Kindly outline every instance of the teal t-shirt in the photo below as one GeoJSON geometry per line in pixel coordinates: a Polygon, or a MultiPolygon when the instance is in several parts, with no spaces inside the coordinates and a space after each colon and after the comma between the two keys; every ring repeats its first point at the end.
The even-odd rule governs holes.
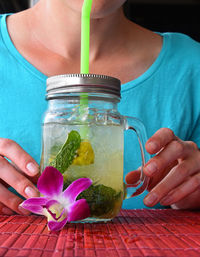
{"type": "MultiPolygon", "coordinates": [[[[119,110],[122,115],[137,117],[143,122],[146,128],[148,137],[152,136],[160,127],[167,127],[172,129],[177,136],[184,140],[191,140],[196,142],[200,148],[200,44],[184,34],[176,33],[162,33],[163,41],[163,46],[159,55],[155,61],[147,71],[136,79],[127,83],[122,85],[121,96],[121,100],[118,106],[119,110]]],[[[0,137],[9,138],[20,144],[39,164],[41,151],[41,130],[42,118],[47,106],[45,99],[47,77],[38,70],[19,53],[13,44],[8,33],[6,23],[6,15],[0,15],[0,122],[0,137]]],[[[140,166],[141,159],[140,156],[139,145],[131,132],[125,132],[124,174],[140,166]]],[[[145,208],[143,201],[146,192],[141,195],[124,201],[123,208],[133,209],[134,208],[145,208]]]]}

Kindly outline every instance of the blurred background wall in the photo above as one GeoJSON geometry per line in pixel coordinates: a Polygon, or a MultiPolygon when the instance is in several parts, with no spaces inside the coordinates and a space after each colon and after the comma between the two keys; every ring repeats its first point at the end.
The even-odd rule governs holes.
{"type": "Polygon", "coordinates": [[[23,10],[29,7],[29,0],[0,0],[0,13],[8,13],[17,12],[21,10],[23,10]]]}
{"type": "MultiPolygon", "coordinates": [[[[128,0],[124,7],[125,12],[127,17],[132,20],[141,25],[154,31],[164,32],[170,31],[177,32],[181,32],[189,35],[200,42],[200,0],[128,0]]],[[[13,12],[17,12],[23,10],[36,3],[39,0],[0,0],[0,13],[13,12]]]]}
{"type": "Polygon", "coordinates": [[[200,0],[129,0],[125,6],[125,12],[128,18],[145,27],[150,29],[154,31],[165,32],[181,32],[189,35],[200,42],[200,0]]]}

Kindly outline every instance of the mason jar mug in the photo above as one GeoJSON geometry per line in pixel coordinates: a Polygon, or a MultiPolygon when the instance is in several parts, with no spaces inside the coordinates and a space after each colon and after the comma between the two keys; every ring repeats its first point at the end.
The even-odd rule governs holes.
{"type": "Polygon", "coordinates": [[[148,182],[148,178],[143,175],[143,166],[149,157],[144,148],[144,144],[147,139],[144,126],[137,118],[121,116],[117,109],[117,105],[120,100],[120,81],[115,78],[103,75],[87,74],[67,74],[65,75],[54,76],[47,79],[47,91],[46,98],[48,102],[48,108],[45,114],[43,124],[43,145],[40,169],[43,171],[46,166],[52,166],[58,169],[62,173],[64,180],[64,189],[68,187],[72,182],[80,178],[90,178],[92,181],[92,185],[77,197],[86,199],[90,209],[90,216],[84,222],[108,221],[115,217],[119,212],[124,198],[138,195],[146,189],[148,182]],[[142,162],[140,175],[135,183],[131,185],[127,185],[123,180],[124,133],[124,130],[131,130],[136,134],[139,141],[142,162]]]}

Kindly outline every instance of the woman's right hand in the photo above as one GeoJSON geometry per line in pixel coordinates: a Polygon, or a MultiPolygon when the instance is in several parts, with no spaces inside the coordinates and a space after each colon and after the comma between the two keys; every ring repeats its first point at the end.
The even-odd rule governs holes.
{"type": "Polygon", "coordinates": [[[34,185],[38,177],[39,167],[35,160],[26,152],[15,142],[9,139],[4,138],[0,138],[0,214],[5,214],[10,215],[15,213],[22,214],[26,214],[24,215],[30,214],[29,212],[18,205],[24,200],[18,196],[8,190],[8,187],[13,187],[19,194],[27,199],[28,198],[35,197],[39,196],[39,192],[34,185]]]}

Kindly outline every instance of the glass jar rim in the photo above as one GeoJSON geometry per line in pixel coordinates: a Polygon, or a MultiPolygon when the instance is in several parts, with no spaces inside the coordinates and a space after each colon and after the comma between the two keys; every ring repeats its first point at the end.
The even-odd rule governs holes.
{"type": "Polygon", "coordinates": [[[53,94],[55,98],[55,95],[73,93],[91,93],[106,94],[119,98],[121,97],[120,92],[121,87],[121,83],[120,80],[114,77],[109,76],[105,75],[91,74],[61,74],[63,75],[52,76],[47,79],[46,98],[50,99],[53,94]]]}

